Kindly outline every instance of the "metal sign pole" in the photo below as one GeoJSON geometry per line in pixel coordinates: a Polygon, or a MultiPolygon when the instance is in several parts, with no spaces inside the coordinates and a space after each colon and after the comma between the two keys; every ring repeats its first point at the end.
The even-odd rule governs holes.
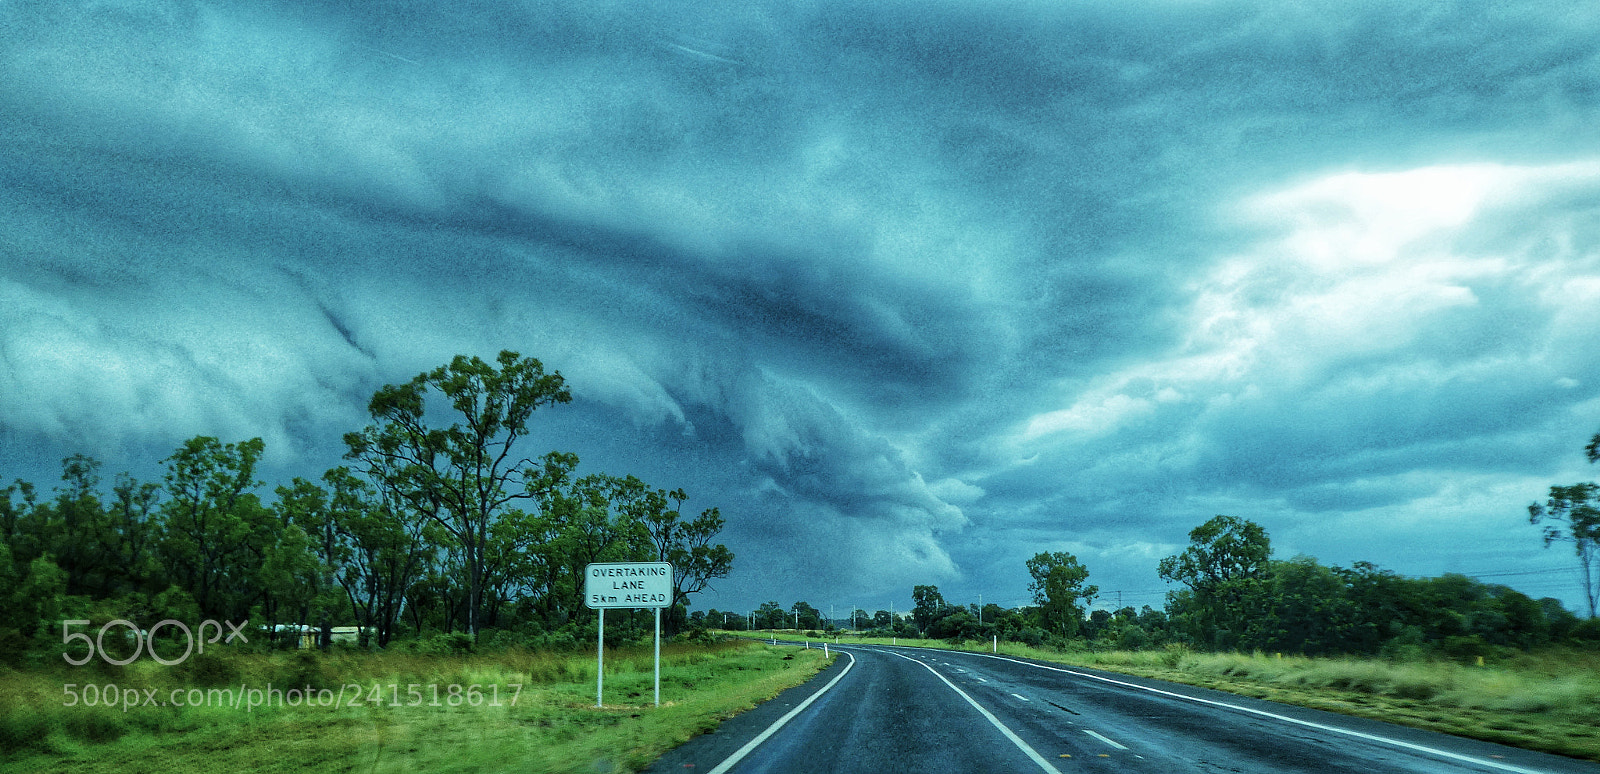
{"type": "Polygon", "coordinates": [[[661,666],[660,655],[661,631],[661,607],[655,608],[655,706],[660,707],[660,670],[661,666]]]}
{"type": "Polygon", "coordinates": [[[599,608],[599,623],[597,639],[597,708],[602,708],[603,684],[603,640],[605,608],[599,608]]]}

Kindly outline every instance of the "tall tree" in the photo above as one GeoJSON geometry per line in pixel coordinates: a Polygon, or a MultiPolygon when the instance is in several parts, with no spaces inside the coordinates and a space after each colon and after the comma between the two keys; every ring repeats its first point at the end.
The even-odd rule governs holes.
{"type": "Polygon", "coordinates": [[[810,629],[819,629],[823,627],[821,611],[804,601],[797,601],[791,608],[790,612],[794,617],[799,628],[810,629]]]}
{"type": "Polygon", "coordinates": [[[1076,635],[1083,616],[1083,608],[1079,606],[1080,599],[1086,607],[1099,592],[1097,586],[1086,584],[1090,572],[1072,554],[1065,552],[1046,552],[1037,554],[1025,562],[1032,581],[1029,587],[1039,608],[1045,627],[1068,637],[1076,635]]]}
{"type": "MultiPolygon", "coordinates": [[[[1589,618],[1595,618],[1600,594],[1600,485],[1593,483],[1582,483],[1565,486],[1551,486],[1546,504],[1535,503],[1529,506],[1530,523],[1543,525],[1545,546],[1564,541],[1573,545],[1578,562],[1589,618]]],[[[1600,443],[1600,434],[1595,437],[1600,443]]]]}
{"type": "Polygon", "coordinates": [[[378,647],[386,646],[393,637],[406,594],[429,567],[429,558],[436,544],[427,537],[428,530],[438,528],[406,507],[394,494],[372,486],[354,476],[347,468],[339,467],[326,472],[322,480],[330,487],[330,515],[340,535],[349,541],[348,561],[338,579],[361,626],[360,643],[365,646],[370,635],[376,635],[378,647]]]}
{"type": "Polygon", "coordinates": [[[925,632],[933,622],[948,604],[936,587],[932,585],[916,585],[913,589],[913,619],[919,630],[925,632]]]}
{"type": "Polygon", "coordinates": [[[786,615],[785,611],[777,601],[769,601],[761,604],[753,615],[754,628],[761,629],[774,629],[783,628],[786,615]]]}
{"type": "Polygon", "coordinates": [[[225,445],[216,438],[201,436],[188,440],[164,461],[169,469],[165,477],[170,498],[162,506],[164,517],[161,550],[172,576],[192,593],[203,615],[237,621],[247,620],[251,596],[261,592],[253,584],[263,556],[263,532],[270,532],[270,517],[252,491],[262,484],[254,478],[256,463],[265,448],[260,438],[225,445]]]}
{"type": "Polygon", "coordinates": [[[478,631],[486,569],[487,544],[493,523],[513,501],[536,497],[528,484],[538,479],[539,468],[533,460],[514,456],[514,449],[527,431],[527,423],[537,407],[570,402],[571,396],[559,372],[546,373],[540,361],[503,350],[494,365],[475,357],[457,356],[447,365],[420,374],[405,384],[383,386],[372,398],[368,410],[376,424],[345,436],[349,459],[355,460],[369,476],[388,478],[412,507],[436,522],[457,542],[467,578],[466,630],[475,637],[478,631]],[[443,397],[456,420],[444,428],[431,426],[427,400],[433,393],[443,397]]]}
{"type": "Polygon", "coordinates": [[[109,560],[115,565],[122,580],[121,591],[136,591],[150,586],[158,576],[158,563],[153,548],[157,540],[160,526],[157,511],[161,489],[155,482],[140,482],[125,472],[117,475],[112,491],[113,495],[111,510],[116,531],[120,537],[114,559],[109,560]]]}
{"type": "MultiPolygon", "coordinates": [[[[1566,486],[1552,486],[1546,503],[1542,505],[1536,503],[1529,506],[1530,523],[1545,525],[1544,538],[1547,547],[1554,542],[1571,542],[1578,559],[1583,588],[1590,618],[1595,618],[1600,597],[1600,487],[1593,482],[1566,486]]],[[[1600,433],[1596,433],[1585,447],[1585,455],[1590,463],[1600,462],[1600,433]]]]}
{"type": "Polygon", "coordinates": [[[1190,589],[1186,600],[1196,608],[1194,622],[1200,633],[1208,633],[1215,644],[1230,645],[1245,631],[1254,616],[1249,608],[1263,601],[1261,586],[1269,570],[1270,541],[1264,529],[1253,522],[1219,514],[1190,532],[1190,546],[1180,555],[1163,558],[1158,567],[1158,575],[1165,580],[1182,583],[1190,589]]]}
{"type": "Polygon", "coordinates": [[[667,492],[662,490],[649,491],[639,480],[629,475],[625,481],[638,511],[638,518],[648,532],[656,550],[656,560],[671,563],[673,568],[673,592],[668,631],[674,633],[680,630],[687,610],[690,595],[704,591],[713,579],[727,576],[731,569],[733,554],[725,545],[710,543],[725,525],[717,508],[706,509],[694,520],[685,520],[680,510],[687,496],[682,489],[667,492]]]}

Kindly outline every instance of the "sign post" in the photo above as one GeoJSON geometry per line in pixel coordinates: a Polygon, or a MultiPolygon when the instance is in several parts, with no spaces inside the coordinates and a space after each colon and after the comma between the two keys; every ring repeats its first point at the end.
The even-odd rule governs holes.
{"type": "Polygon", "coordinates": [[[673,589],[673,568],[668,562],[621,562],[617,563],[589,563],[585,569],[585,605],[599,612],[599,630],[597,648],[597,708],[603,706],[603,635],[605,610],[611,608],[655,608],[655,704],[660,705],[660,611],[671,604],[673,589]]]}

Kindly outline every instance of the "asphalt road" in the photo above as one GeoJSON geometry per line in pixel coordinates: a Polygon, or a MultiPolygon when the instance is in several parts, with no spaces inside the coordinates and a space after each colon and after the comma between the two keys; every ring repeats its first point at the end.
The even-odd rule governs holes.
{"type": "Polygon", "coordinates": [[[815,678],[673,750],[652,765],[650,773],[911,772],[975,774],[981,772],[1235,772],[1239,774],[1438,772],[1600,774],[1600,765],[1424,731],[1139,678],[990,655],[908,648],[845,646],[834,663],[815,678]]]}

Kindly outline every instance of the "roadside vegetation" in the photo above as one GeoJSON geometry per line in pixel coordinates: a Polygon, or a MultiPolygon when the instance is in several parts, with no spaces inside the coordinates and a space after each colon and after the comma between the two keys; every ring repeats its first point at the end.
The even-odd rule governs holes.
{"type": "Polygon", "coordinates": [[[662,647],[661,707],[653,705],[653,656],[650,646],[607,649],[604,707],[595,708],[595,653],[512,649],[491,653],[244,652],[223,650],[171,669],[146,661],[125,667],[0,670],[0,772],[111,772],[158,770],[172,774],[230,771],[491,772],[553,772],[636,771],[692,736],[713,730],[721,721],[808,679],[826,664],[822,651],[739,642],[671,643],[662,647]],[[360,686],[361,696],[339,706],[178,707],[141,705],[147,688],[164,702],[171,690],[263,688],[305,686],[337,694],[349,684],[360,686]],[[139,690],[138,707],[104,706],[103,685],[139,690]],[[73,684],[78,706],[65,707],[64,686],[73,684]],[[96,683],[94,706],[85,706],[84,684],[96,683]],[[452,699],[451,685],[462,686],[459,699],[452,699]]]}
{"type": "MultiPolygon", "coordinates": [[[[21,479],[0,486],[0,662],[16,667],[61,661],[64,621],[87,621],[88,631],[121,619],[147,631],[168,618],[196,630],[205,620],[249,626],[249,640],[267,639],[276,647],[331,646],[338,627],[363,647],[379,649],[439,634],[461,633],[479,645],[591,642],[596,631],[595,613],[585,607],[583,570],[590,562],[663,561],[674,565],[670,603],[661,613],[668,636],[682,631],[692,597],[732,569],[733,553],[715,541],[725,522],[716,507],[689,514],[685,491],[654,488],[632,475],[579,474],[577,454],[527,449],[533,414],[571,401],[562,376],[515,352],[502,352],[494,363],[466,356],[375,393],[368,407],[372,424],[344,435],[346,464],[311,480],[295,478],[266,491],[257,474],[267,449],[259,437],[232,443],[204,435],[184,442],[165,460],[161,482],[140,481],[123,472],[105,487],[100,462],[81,453],[64,459],[59,484],[52,490],[21,479]]],[[[638,637],[649,616],[617,615],[607,630],[619,642],[638,637]]],[[[169,626],[160,639],[182,651],[180,632],[169,626]]]]}

